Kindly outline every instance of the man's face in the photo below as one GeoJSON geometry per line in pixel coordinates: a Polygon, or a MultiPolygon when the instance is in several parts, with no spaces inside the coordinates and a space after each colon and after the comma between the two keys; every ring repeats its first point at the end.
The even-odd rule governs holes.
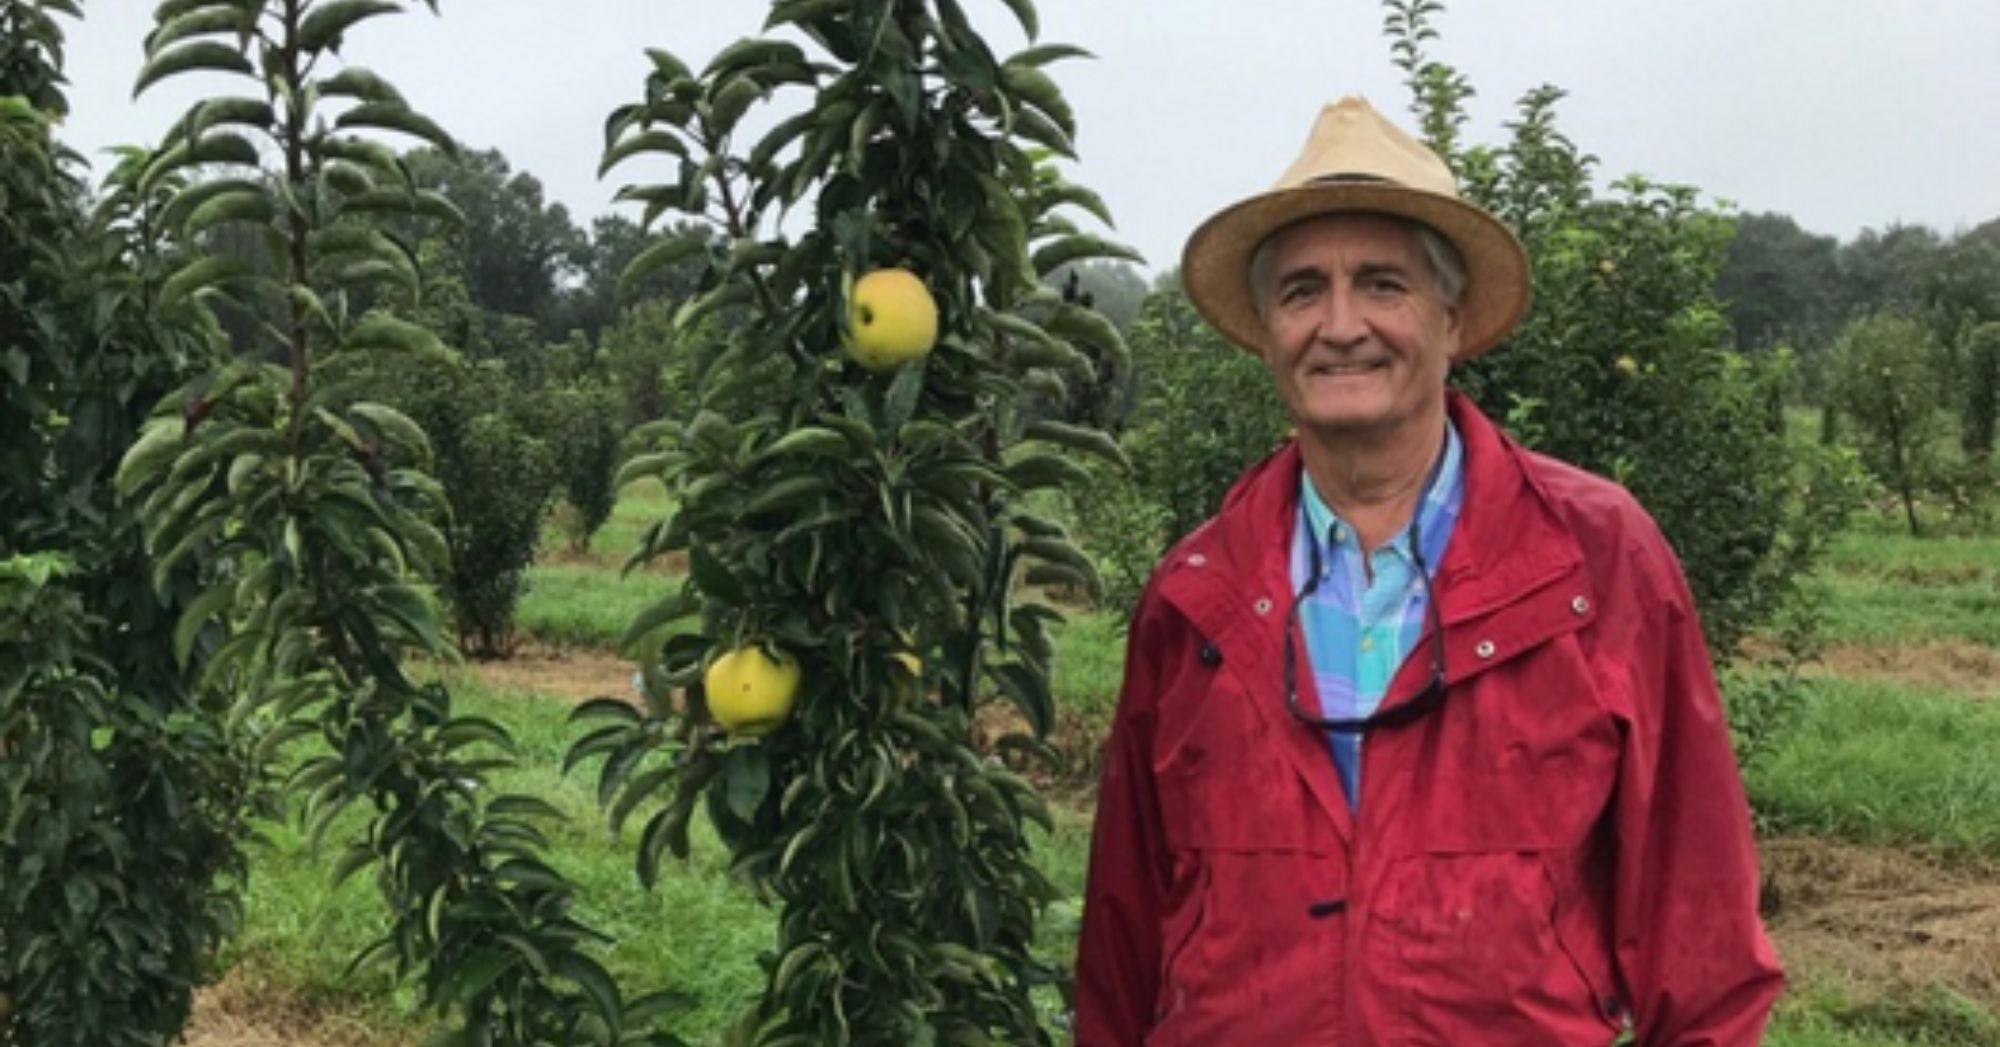
{"type": "Polygon", "coordinates": [[[1268,286],[1257,289],[1266,335],[1263,357],[1295,425],[1323,437],[1388,437],[1442,415],[1445,379],[1460,336],[1457,310],[1445,306],[1415,232],[1399,220],[1366,214],[1334,214],[1304,221],[1277,233],[1270,250],[1268,286]]]}

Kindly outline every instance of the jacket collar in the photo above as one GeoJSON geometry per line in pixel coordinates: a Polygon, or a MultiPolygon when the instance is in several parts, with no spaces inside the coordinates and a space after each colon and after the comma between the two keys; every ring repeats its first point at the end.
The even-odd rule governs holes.
{"type": "MultiPolygon", "coordinates": [[[[1433,579],[1448,627],[1482,616],[1575,570],[1582,564],[1578,543],[1528,469],[1528,454],[1504,435],[1468,398],[1455,391],[1448,393],[1448,409],[1463,445],[1464,497],[1460,517],[1433,579]]],[[[1217,516],[1182,542],[1170,556],[1170,568],[1198,557],[1220,569],[1201,573],[1241,586],[1244,604],[1268,598],[1282,610],[1289,608],[1288,545],[1297,519],[1301,455],[1294,439],[1253,468],[1233,486],[1217,516]]]]}
{"type": "MultiPolygon", "coordinates": [[[[1448,394],[1448,408],[1463,445],[1464,492],[1461,513],[1433,581],[1445,630],[1447,681],[1453,686],[1594,619],[1596,601],[1588,589],[1579,544],[1530,468],[1531,455],[1514,444],[1461,393],[1448,394]]],[[[1219,513],[1178,545],[1164,563],[1158,592],[1243,674],[1257,710],[1343,837],[1351,834],[1351,815],[1323,745],[1313,732],[1295,729],[1284,708],[1280,685],[1283,635],[1293,597],[1289,576],[1289,545],[1297,519],[1301,458],[1295,439],[1252,468],[1229,492],[1219,513]]],[[[1412,656],[1392,681],[1382,708],[1410,699],[1428,680],[1429,659],[1412,656]]],[[[1423,651],[1430,640],[1428,632],[1413,650],[1423,651]]],[[[1317,699],[1300,695],[1310,707],[1317,699]]]]}

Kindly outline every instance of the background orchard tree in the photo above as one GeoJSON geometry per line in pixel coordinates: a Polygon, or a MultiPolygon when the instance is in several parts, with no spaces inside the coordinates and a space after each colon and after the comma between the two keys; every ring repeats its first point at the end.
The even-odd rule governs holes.
{"type": "MultiPolygon", "coordinates": [[[[746,1043],[1048,1043],[1030,992],[1057,979],[1030,951],[1038,913],[1054,892],[1029,860],[1028,823],[1048,820],[1034,789],[973,742],[975,714],[998,701],[1031,731],[1001,740],[1002,750],[1038,751],[1053,714],[1047,673],[1054,610],[1017,597],[1020,581],[1094,587],[1090,565],[1057,524],[1031,512],[1031,493],[1088,477],[1066,452],[1119,453],[1099,431],[1031,418],[1030,396],[1058,403],[1072,382],[1092,380],[1095,362],[1079,345],[1122,354],[1116,326],[1041,280],[1066,263],[1130,253],[1078,229],[1061,206],[1109,219],[1096,195],[1036,168],[1042,154],[1070,154],[1072,114],[1043,66],[1078,49],[1042,44],[1000,60],[952,0],[789,0],[772,6],[766,36],[730,45],[698,71],[657,49],[642,100],[614,111],[607,123],[607,168],[637,157],[666,161],[669,181],[628,186],[620,196],[645,205],[645,223],[678,213],[721,233],[667,240],[634,259],[628,282],[687,258],[702,263],[698,293],[673,318],[679,338],[722,316],[720,351],[699,373],[697,409],[623,475],[660,477],[678,506],[648,534],[638,559],[685,548],[691,561],[688,586],[635,621],[627,640],[646,662],[652,704],[643,714],[608,699],[579,711],[601,725],[577,741],[571,760],[604,757],[600,781],[614,824],[654,797],[666,799],[640,835],[638,869],[650,881],[666,853],[686,856],[692,813],[704,808],[744,877],[781,908],[764,998],[737,1030],[746,1043]],[[917,273],[940,314],[936,350],[886,374],[867,371],[843,353],[855,280],[888,266],[917,273]],[[761,644],[797,661],[802,681],[790,723],[761,739],[731,735],[716,722],[703,671],[723,653],[761,644]],[[778,92],[795,103],[759,138],[743,132],[745,113],[778,92]]],[[[1010,2],[1031,39],[1037,24],[1027,0],[1010,2]]]]}
{"type": "Polygon", "coordinates": [[[1627,176],[1602,197],[1592,185],[1595,160],[1564,135],[1555,121],[1562,90],[1544,85],[1523,95],[1507,141],[1495,147],[1459,144],[1472,87],[1456,69],[1429,57],[1437,0],[1387,0],[1385,23],[1397,63],[1405,71],[1425,133],[1460,175],[1462,193],[1495,213],[1521,236],[1534,267],[1535,302],[1526,320],[1500,349],[1454,370],[1454,382],[1526,444],[1624,483],[1658,521],[1685,567],[1713,655],[1727,662],[1744,633],[1777,612],[1824,545],[1825,523],[1842,513],[1811,500],[1848,497],[1839,455],[1816,455],[1806,462],[1784,442],[1781,408],[1788,379],[1788,355],[1735,353],[1714,285],[1732,234],[1729,219],[1701,203],[1695,190],[1627,176]]]}
{"type": "Polygon", "coordinates": [[[415,245],[395,235],[396,222],[460,219],[376,134],[410,135],[449,153],[453,142],[381,76],[338,60],[344,39],[366,21],[410,7],[393,0],[167,0],[159,5],[136,90],[194,70],[229,74],[241,92],[198,100],[136,172],[133,189],[141,199],[170,188],[157,223],[179,242],[197,246],[225,227],[243,233],[266,262],[253,267],[228,254],[198,255],[162,282],[154,307],[169,317],[233,298],[257,321],[249,351],[172,393],[119,468],[118,486],[139,504],[156,583],[189,569],[204,587],[172,628],[172,649],[201,687],[233,697],[232,719],[256,732],[260,758],[287,757],[286,788],[317,845],[341,812],[360,801],[373,811],[364,831],[330,863],[335,883],[370,866],[390,913],[388,933],[356,960],[389,957],[417,982],[418,998],[454,1020],[446,1042],[490,1044],[670,1042],[647,1029],[666,997],[625,1003],[590,950],[601,935],[572,916],[573,888],[541,857],[548,844],[535,823],[553,809],[533,796],[488,795],[478,787],[511,742],[494,722],[454,715],[449,691],[404,674],[405,655],[449,656],[429,585],[447,561],[444,494],[430,474],[432,444],[415,421],[339,381],[344,363],[384,352],[442,362],[450,355],[427,329],[369,305],[420,292],[415,245]],[[285,747],[311,740],[305,755],[285,747]]]}
{"type": "Polygon", "coordinates": [[[1911,318],[1893,314],[1880,314],[1855,320],[1843,332],[1832,352],[1832,393],[1837,407],[1851,420],[1868,468],[1900,499],[1911,535],[1921,533],[1916,508],[1919,495],[1937,478],[1942,416],[1937,407],[1936,350],[1924,326],[1911,318]]]}

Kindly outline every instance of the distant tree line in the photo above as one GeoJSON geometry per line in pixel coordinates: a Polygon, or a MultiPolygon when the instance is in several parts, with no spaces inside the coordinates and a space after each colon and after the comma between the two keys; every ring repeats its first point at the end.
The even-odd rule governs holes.
{"type": "Polygon", "coordinates": [[[1740,351],[1788,349],[1795,363],[1792,397],[1822,410],[1822,440],[1850,442],[1898,503],[1912,533],[1922,530],[1920,504],[1931,498],[1946,518],[1967,518],[1978,526],[1990,519],[1996,484],[1993,456],[2000,385],[2000,217],[1947,236],[1923,226],[1901,224],[1866,230],[1848,242],[1808,232],[1783,213],[1741,215],[1716,286],[1740,351]]]}

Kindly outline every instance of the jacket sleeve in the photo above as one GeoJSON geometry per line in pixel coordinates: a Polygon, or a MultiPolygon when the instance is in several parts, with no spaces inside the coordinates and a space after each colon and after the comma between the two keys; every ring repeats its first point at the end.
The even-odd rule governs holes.
{"type": "Polygon", "coordinates": [[[1641,607],[1640,654],[1633,662],[1636,703],[1614,810],[1617,838],[1614,914],[1615,948],[1640,1043],[1648,1047],[1755,1047],[1783,982],[1781,970],[1758,916],[1758,863],[1747,804],[1712,668],[1685,579],[1663,540],[1658,540],[1650,607],[1641,607]]]}
{"type": "Polygon", "coordinates": [[[1158,610],[1150,595],[1142,601],[1129,636],[1124,680],[1105,754],[1091,843],[1075,981],[1075,1043],[1081,1047],[1134,1047],[1141,1044],[1154,1019],[1161,951],[1160,926],[1170,869],[1150,756],[1162,651],[1159,646],[1158,610]]]}

